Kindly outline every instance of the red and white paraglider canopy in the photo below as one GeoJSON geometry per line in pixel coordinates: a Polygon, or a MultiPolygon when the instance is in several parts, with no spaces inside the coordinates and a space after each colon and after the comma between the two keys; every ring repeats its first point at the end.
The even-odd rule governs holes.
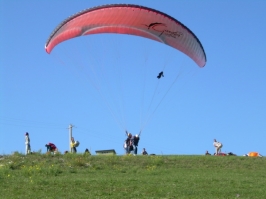
{"type": "Polygon", "coordinates": [[[104,33],[113,33],[135,35],[161,42],[174,48],[184,53],[197,63],[197,66],[204,67],[206,63],[206,55],[202,45],[196,35],[184,25],[180,22],[167,14],[161,12],[150,8],[137,5],[121,4],[114,4],[112,5],[107,5],[91,8],[80,12],[72,16],[65,20],[53,31],[45,45],[46,52],[50,53],[56,45],[69,39],[85,35],[104,33]]]}

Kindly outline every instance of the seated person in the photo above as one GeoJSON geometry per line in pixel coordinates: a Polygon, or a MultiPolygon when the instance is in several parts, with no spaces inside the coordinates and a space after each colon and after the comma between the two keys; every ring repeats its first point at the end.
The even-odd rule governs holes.
{"type": "Polygon", "coordinates": [[[145,148],[143,148],[142,155],[148,155],[147,150],[146,152],[145,148]]]}
{"type": "Polygon", "coordinates": [[[206,155],[211,155],[207,150],[205,154],[206,155]]]}
{"type": "Polygon", "coordinates": [[[90,151],[86,148],[84,154],[85,155],[86,154],[91,155],[90,151]]]}

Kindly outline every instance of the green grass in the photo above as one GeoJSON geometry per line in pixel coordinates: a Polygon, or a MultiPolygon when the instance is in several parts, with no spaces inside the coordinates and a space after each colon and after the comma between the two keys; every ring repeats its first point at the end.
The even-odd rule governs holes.
{"type": "Polygon", "coordinates": [[[199,198],[210,199],[221,198],[266,198],[266,158],[255,158],[230,156],[226,157],[212,156],[87,156],[76,154],[57,155],[53,156],[40,154],[24,155],[16,153],[15,155],[0,157],[0,198],[8,199],[23,198],[43,198],[65,198],[69,199],[88,198],[143,198],[147,199],[156,198],[165,198],[169,199],[174,198],[190,198],[194,199],[199,198]]]}

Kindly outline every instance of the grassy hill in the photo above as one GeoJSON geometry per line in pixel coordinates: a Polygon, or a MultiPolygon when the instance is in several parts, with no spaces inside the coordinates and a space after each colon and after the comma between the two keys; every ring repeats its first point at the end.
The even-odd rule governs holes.
{"type": "Polygon", "coordinates": [[[79,154],[73,154],[59,155],[41,154],[23,155],[18,153],[8,156],[0,157],[0,198],[7,199],[24,198],[49,198],[54,199],[64,198],[68,199],[89,198],[123,198],[160,198],[164,199],[179,198],[190,198],[194,199],[199,198],[210,199],[221,198],[266,198],[266,158],[258,158],[227,156],[225,157],[221,156],[91,156],[79,154]]]}

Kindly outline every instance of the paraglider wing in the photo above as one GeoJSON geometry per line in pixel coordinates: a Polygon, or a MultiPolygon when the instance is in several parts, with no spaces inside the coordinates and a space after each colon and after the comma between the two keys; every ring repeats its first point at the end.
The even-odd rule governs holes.
{"type": "Polygon", "coordinates": [[[183,52],[197,63],[197,66],[204,67],[206,63],[206,56],[203,48],[200,42],[193,32],[180,22],[168,15],[159,11],[149,8],[137,5],[121,4],[114,4],[112,5],[107,5],[91,8],[78,13],[70,17],[61,23],[52,33],[45,46],[46,52],[50,53],[56,45],[69,39],[85,35],[104,33],[113,33],[134,35],[143,37],[163,43],[183,52]]]}

